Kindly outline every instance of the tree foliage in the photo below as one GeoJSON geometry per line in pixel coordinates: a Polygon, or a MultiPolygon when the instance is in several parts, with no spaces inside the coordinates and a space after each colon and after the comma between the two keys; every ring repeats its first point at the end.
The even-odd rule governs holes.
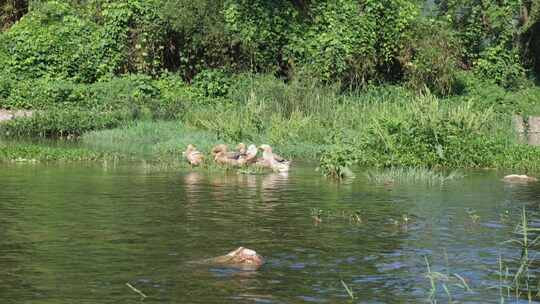
{"type": "MultiPolygon", "coordinates": [[[[415,88],[428,88],[441,94],[450,94],[456,68],[469,69],[506,87],[515,86],[524,75],[528,66],[539,65],[540,42],[538,38],[540,9],[537,1],[503,0],[437,0],[435,7],[438,14],[431,19],[427,18],[423,2],[415,0],[202,0],[198,1],[178,0],[36,0],[30,2],[29,14],[0,35],[0,61],[6,72],[21,77],[39,78],[44,77],[67,79],[77,82],[92,82],[125,73],[143,73],[156,77],[166,71],[178,73],[190,83],[201,72],[212,75],[211,71],[234,72],[271,72],[289,79],[308,75],[324,82],[336,82],[353,87],[386,80],[405,81],[415,88]]],[[[27,1],[6,0],[2,13],[2,28],[8,28],[22,14],[26,12],[27,1]]]]}

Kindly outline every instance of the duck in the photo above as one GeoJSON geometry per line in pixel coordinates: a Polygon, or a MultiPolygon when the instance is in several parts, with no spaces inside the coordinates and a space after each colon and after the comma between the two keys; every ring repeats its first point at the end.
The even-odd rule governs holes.
{"type": "Polygon", "coordinates": [[[246,145],[243,143],[239,143],[236,147],[236,151],[228,151],[228,146],[225,144],[220,144],[215,146],[212,150],[212,154],[214,157],[214,159],[218,164],[235,166],[237,167],[255,163],[257,159],[257,153],[258,151],[256,146],[252,144],[246,150],[246,145]]]}
{"type": "Polygon", "coordinates": [[[244,270],[256,270],[265,264],[265,259],[259,254],[254,250],[243,247],[238,247],[238,248],[224,255],[208,259],[204,259],[196,261],[188,262],[191,264],[202,264],[222,266],[244,270]]]}
{"type": "Polygon", "coordinates": [[[241,155],[246,154],[247,150],[246,149],[246,145],[243,143],[239,143],[236,147],[237,153],[239,153],[241,155]]]}
{"type": "Polygon", "coordinates": [[[291,162],[272,152],[272,148],[266,144],[264,144],[259,147],[263,152],[262,158],[258,160],[257,164],[261,166],[269,168],[276,172],[288,172],[290,167],[291,162]]]}
{"type": "Polygon", "coordinates": [[[183,155],[190,165],[194,166],[198,166],[202,163],[204,159],[204,155],[199,151],[196,148],[193,144],[189,144],[187,147],[186,151],[183,152],[183,155]]]}
{"type": "Polygon", "coordinates": [[[243,153],[241,153],[238,159],[239,163],[242,165],[249,165],[253,164],[257,162],[257,156],[258,150],[256,146],[252,144],[251,145],[250,144],[246,150],[244,145],[243,149],[243,153]]]}
{"type": "Polygon", "coordinates": [[[237,151],[229,151],[228,145],[224,144],[219,144],[213,147],[211,152],[214,157],[220,152],[223,152],[227,157],[235,159],[238,159],[241,154],[241,150],[245,152],[245,145],[241,142],[237,147],[237,151]]]}
{"type": "Polygon", "coordinates": [[[228,146],[225,144],[219,144],[215,146],[214,146],[211,152],[214,158],[214,161],[219,164],[222,165],[240,166],[239,160],[240,156],[241,155],[237,152],[229,152],[228,150],[228,146]]]}
{"type": "Polygon", "coordinates": [[[252,164],[256,162],[257,162],[257,154],[259,151],[257,150],[257,146],[253,145],[249,145],[249,146],[243,156],[247,164],[252,164]]]}
{"type": "Polygon", "coordinates": [[[221,158],[225,158],[224,157],[232,159],[237,159],[240,155],[238,152],[234,151],[229,151],[228,149],[228,145],[224,144],[218,144],[212,148],[211,153],[214,158],[215,161],[219,163],[217,159],[219,154],[220,159],[221,158]]]}
{"type": "Polygon", "coordinates": [[[222,151],[220,151],[214,154],[214,158],[215,162],[221,165],[227,165],[231,166],[238,167],[243,165],[243,162],[240,157],[232,156],[231,157],[230,152],[222,151]]]}

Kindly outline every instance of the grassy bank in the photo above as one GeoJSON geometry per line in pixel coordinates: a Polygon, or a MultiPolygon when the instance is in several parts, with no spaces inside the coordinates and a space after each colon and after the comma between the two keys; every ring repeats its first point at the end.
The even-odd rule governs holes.
{"type": "Polygon", "coordinates": [[[120,156],[113,153],[106,153],[93,151],[88,149],[76,148],[71,148],[49,147],[43,145],[29,144],[4,144],[0,143],[0,162],[46,162],[53,161],[57,162],[86,161],[119,160],[120,156]]]}
{"type": "MultiPolygon", "coordinates": [[[[73,136],[80,139],[84,147],[98,152],[119,153],[163,160],[179,159],[186,145],[194,142],[202,151],[209,151],[212,145],[223,142],[233,145],[239,142],[269,144],[286,157],[295,159],[320,160],[323,173],[339,175],[340,168],[355,166],[377,167],[476,168],[480,167],[537,170],[540,166],[540,148],[518,144],[510,121],[513,114],[535,115],[540,107],[540,89],[534,86],[516,91],[508,91],[474,78],[463,78],[463,93],[445,99],[429,93],[419,94],[400,86],[378,86],[354,92],[308,80],[285,83],[269,75],[240,75],[228,80],[227,93],[223,96],[208,96],[196,86],[187,86],[177,78],[169,76],[156,80],[135,76],[114,80],[107,84],[98,84],[70,86],[67,93],[46,95],[48,102],[38,97],[27,100],[38,113],[32,117],[14,120],[0,126],[3,135],[8,137],[73,136]],[[75,107],[64,106],[72,100],[75,107]],[[79,96],[73,92],[87,92],[79,96]]],[[[19,91],[11,89],[9,98],[16,100],[12,95],[19,91]]]]}
{"type": "Polygon", "coordinates": [[[490,97],[491,103],[482,96],[482,92],[494,95],[493,91],[472,88],[468,94],[448,99],[442,99],[430,94],[418,95],[401,87],[380,87],[352,94],[340,92],[337,88],[301,83],[286,84],[271,77],[266,76],[245,79],[232,88],[226,99],[206,99],[201,103],[186,102],[181,121],[148,121],[113,130],[89,132],[81,139],[86,146],[106,151],[127,152],[135,151],[156,157],[178,156],[188,143],[194,143],[207,152],[212,145],[218,142],[233,144],[240,142],[269,143],[282,154],[293,159],[321,160],[327,172],[341,165],[379,167],[510,168],[535,170],[539,168],[540,148],[518,144],[511,123],[512,108],[521,113],[533,113],[538,105],[539,89],[512,92],[500,91],[500,95],[490,97]]]}

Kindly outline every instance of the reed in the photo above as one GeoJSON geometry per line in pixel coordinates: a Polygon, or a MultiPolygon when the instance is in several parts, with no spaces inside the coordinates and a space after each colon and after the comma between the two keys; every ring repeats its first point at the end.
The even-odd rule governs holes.
{"type": "MultiPolygon", "coordinates": [[[[540,232],[540,228],[534,228],[529,226],[529,222],[527,214],[524,208],[522,210],[520,223],[516,226],[515,233],[517,237],[511,239],[507,242],[510,243],[517,244],[521,252],[518,265],[509,282],[507,282],[509,290],[512,290],[516,301],[525,295],[529,301],[532,301],[533,295],[536,297],[540,297],[540,286],[538,286],[538,280],[537,273],[531,270],[530,266],[536,261],[536,257],[530,255],[530,249],[537,247],[540,243],[540,236],[536,235],[540,232]]],[[[503,272],[501,268],[499,272],[503,272]]]]}
{"type": "Polygon", "coordinates": [[[427,272],[425,276],[429,280],[430,288],[428,299],[431,303],[437,303],[437,294],[440,287],[444,291],[448,299],[448,303],[453,303],[453,299],[452,292],[450,286],[458,287],[466,292],[470,293],[473,292],[465,279],[460,275],[456,273],[450,274],[448,267],[447,268],[447,273],[438,272],[433,270],[431,266],[427,257],[424,258],[426,265],[427,272]]]}
{"type": "Polygon", "coordinates": [[[347,293],[347,294],[351,300],[354,300],[355,298],[354,293],[350,287],[342,280],[341,279],[341,283],[347,293]]]}

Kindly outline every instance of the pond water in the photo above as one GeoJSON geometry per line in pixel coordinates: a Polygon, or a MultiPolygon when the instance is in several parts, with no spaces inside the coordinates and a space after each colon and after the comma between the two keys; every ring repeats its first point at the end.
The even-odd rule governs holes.
{"type": "MultiPolygon", "coordinates": [[[[447,304],[448,298],[443,283],[454,301],[470,303],[500,303],[499,255],[512,270],[521,253],[519,245],[504,242],[516,236],[513,232],[523,208],[527,210],[532,226],[539,224],[540,183],[524,185],[505,185],[500,179],[503,173],[490,171],[468,172],[464,179],[439,186],[404,184],[376,186],[359,177],[351,183],[340,184],[329,182],[309,166],[295,168],[290,174],[243,175],[230,172],[164,172],[149,170],[137,163],[112,166],[71,164],[57,165],[2,164],[0,171],[0,303],[140,303],[140,296],[128,287],[127,282],[148,296],[143,303],[406,303],[429,302],[431,289],[426,261],[430,262],[430,271],[443,273],[435,283],[435,300],[447,304]],[[257,271],[245,271],[194,264],[189,262],[225,254],[239,246],[254,249],[266,258],[267,263],[257,271]],[[350,300],[341,280],[352,289],[356,299],[350,300]],[[321,223],[314,220],[312,212],[321,213],[321,223]],[[466,289],[454,273],[466,281],[471,291],[466,289]],[[349,216],[357,211],[361,220],[349,216]]],[[[526,295],[517,300],[512,294],[510,302],[527,302],[526,295]]]]}

